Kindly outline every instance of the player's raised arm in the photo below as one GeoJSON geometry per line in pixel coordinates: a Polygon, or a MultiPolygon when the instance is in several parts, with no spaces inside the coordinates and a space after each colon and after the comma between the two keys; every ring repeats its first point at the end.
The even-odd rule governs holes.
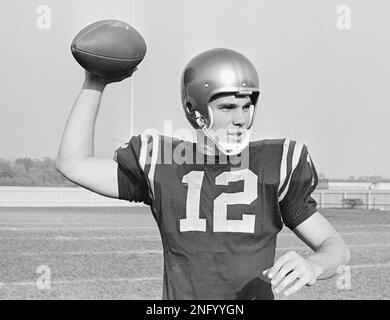
{"type": "Polygon", "coordinates": [[[57,170],[67,178],[75,183],[92,191],[111,197],[118,197],[117,174],[117,165],[115,161],[109,158],[105,159],[99,159],[94,156],[94,130],[102,94],[107,82],[86,72],[85,80],[81,91],[72,109],[65,127],[56,163],[57,170]]]}
{"type": "Polygon", "coordinates": [[[67,178],[77,184],[90,190],[109,197],[119,198],[118,183],[118,164],[111,158],[96,158],[94,154],[94,130],[102,95],[107,84],[120,81],[132,75],[138,65],[144,57],[146,52],[146,45],[141,35],[125,22],[114,20],[104,20],[89,25],[78,33],[72,42],[71,49],[74,57],[85,70],[85,80],[81,91],[70,113],[63,135],[56,163],[57,170],[67,178]]]}

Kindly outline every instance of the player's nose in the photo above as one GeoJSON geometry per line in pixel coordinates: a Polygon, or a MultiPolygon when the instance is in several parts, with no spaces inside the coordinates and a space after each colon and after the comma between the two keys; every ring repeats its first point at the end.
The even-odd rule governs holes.
{"type": "Polygon", "coordinates": [[[245,126],[246,122],[246,118],[245,113],[242,108],[236,108],[233,115],[233,124],[236,126],[241,127],[245,126]]]}

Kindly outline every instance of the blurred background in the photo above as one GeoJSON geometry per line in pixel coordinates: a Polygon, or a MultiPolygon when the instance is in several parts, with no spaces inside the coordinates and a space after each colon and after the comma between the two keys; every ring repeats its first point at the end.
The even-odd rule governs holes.
{"type": "Polygon", "coordinates": [[[120,144],[129,140],[131,134],[137,134],[152,127],[163,133],[164,121],[173,121],[173,131],[188,126],[181,107],[179,84],[182,69],[193,56],[205,50],[216,47],[227,47],[242,52],[252,60],[259,72],[261,81],[261,95],[253,139],[289,137],[306,143],[319,173],[326,178],[390,177],[390,146],[388,141],[390,117],[390,91],[388,87],[390,72],[390,6],[387,0],[362,1],[314,1],[248,0],[244,3],[233,0],[163,0],[113,0],[109,4],[104,0],[66,1],[19,1],[3,0],[0,13],[4,28],[0,28],[1,44],[1,75],[0,158],[13,160],[25,157],[33,159],[55,158],[57,153],[66,119],[83,83],[83,71],[70,54],[70,43],[77,32],[90,23],[107,18],[123,20],[136,27],[146,40],[148,47],[147,55],[132,79],[107,87],[97,123],[95,151],[97,155],[110,157],[120,144]]]}

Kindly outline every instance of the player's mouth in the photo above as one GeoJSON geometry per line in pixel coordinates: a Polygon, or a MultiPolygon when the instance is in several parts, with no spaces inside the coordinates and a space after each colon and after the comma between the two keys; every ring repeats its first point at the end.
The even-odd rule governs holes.
{"type": "Polygon", "coordinates": [[[241,139],[245,132],[245,130],[235,130],[233,131],[229,131],[228,134],[228,139],[231,140],[239,140],[241,139]]]}
{"type": "Polygon", "coordinates": [[[240,136],[244,134],[245,134],[246,130],[229,130],[228,133],[228,135],[235,136],[240,136]]]}

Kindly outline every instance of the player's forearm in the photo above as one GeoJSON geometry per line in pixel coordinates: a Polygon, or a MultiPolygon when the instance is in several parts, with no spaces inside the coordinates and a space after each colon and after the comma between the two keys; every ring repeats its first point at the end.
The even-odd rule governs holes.
{"type": "Polygon", "coordinates": [[[93,81],[86,79],[82,89],[72,109],[65,127],[58,155],[57,160],[57,168],[65,168],[70,167],[79,161],[94,156],[94,132],[96,120],[100,104],[101,98],[105,85],[97,81],[93,81]]]}
{"type": "Polygon", "coordinates": [[[318,277],[317,279],[325,279],[329,278],[333,276],[337,273],[340,266],[346,265],[350,259],[350,253],[348,248],[342,238],[335,236],[324,241],[319,248],[315,253],[311,255],[306,257],[310,262],[314,263],[317,267],[318,277]]]}

